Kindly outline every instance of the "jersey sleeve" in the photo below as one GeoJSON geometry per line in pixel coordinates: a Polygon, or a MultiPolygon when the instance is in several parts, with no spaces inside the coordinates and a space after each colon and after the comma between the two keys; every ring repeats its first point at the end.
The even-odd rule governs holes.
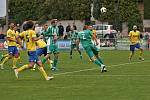
{"type": "Polygon", "coordinates": [[[131,30],[128,35],[130,37],[132,34],[131,30]]]}
{"type": "Polygon", "coordinates": [[[9,29],[7,32],[7,37],[11,37],[11,31],[9,29]]]}
{"type": "Polygon", "coordinates": [[[25,33],[25,31],[21,33],[20,32],[19,37],[23,38],[25,33]]]}
{"type": "Polygon", "coordinates": [[[32,31],[32,38],[36,38],[36,32],[34,31],[32,31]]]}

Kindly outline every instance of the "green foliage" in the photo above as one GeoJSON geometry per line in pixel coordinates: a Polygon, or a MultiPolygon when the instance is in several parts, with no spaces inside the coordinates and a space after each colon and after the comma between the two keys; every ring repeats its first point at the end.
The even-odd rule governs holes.
{"type": "Polygon", "coordinates": [[[57,18],[61,20],[62,19],[75,19],[82,20],[86,18],[90,18],[90,6],[91,0],[29,0],[10,0],[9,3],[10,12],[9,15],[12,16],[13,20],[15,20],[15,22],[20,23],[27,19],[38,20],[41,22],[43,22],[48,19],[50,19],[57,18]]]}
{"type": "Polygon", "coordinates": [[[144,19],[150,19],[150,12],[149,14],[150,10],[150,0],[144,0],[144,19]]]}

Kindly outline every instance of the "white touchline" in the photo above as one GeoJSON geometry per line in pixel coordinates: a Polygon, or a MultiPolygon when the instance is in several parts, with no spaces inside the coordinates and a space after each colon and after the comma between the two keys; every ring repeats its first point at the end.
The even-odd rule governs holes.
{"type": "MultiPolygon", "coordinates": [[[[69,72],[67,72],[55,74],[52,75],[63,75],[75,73],[88,71],[92,70],[99,69],[98,67],[96,68],[86,69],[75,71],[69,72]]],[[[128,63],[124,63],[115,65],[107,66],[108,67],[122,66],[127,65],[136,64],[141,63],[150,62],[149,60],[145,61],[137,62],[128,63]]]]}

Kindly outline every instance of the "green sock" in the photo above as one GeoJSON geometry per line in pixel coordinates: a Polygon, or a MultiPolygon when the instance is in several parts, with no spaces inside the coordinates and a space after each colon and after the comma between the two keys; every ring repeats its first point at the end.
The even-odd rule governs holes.
{"type": "Polygon", "coordinates": [[[53,68],[54,67],[56,67],[58,60],[59,59],[54,58],[53,68]]]}
{"type": "Polygon", "coordinates": [[[99,62],[102,64],[104,64],[101,58],[98,58],[99,62]]]}
{"type": "Polygon", "coordinates": [[[96,65],[101,66],[102,63],[98,60],[96,59],[94,62],[96,65]]]}
{"type": "Polygon", "coordinates": [[[42,64],[44,64],[47,60],[48,59],[44,58],[42,60],[42,64]]]}

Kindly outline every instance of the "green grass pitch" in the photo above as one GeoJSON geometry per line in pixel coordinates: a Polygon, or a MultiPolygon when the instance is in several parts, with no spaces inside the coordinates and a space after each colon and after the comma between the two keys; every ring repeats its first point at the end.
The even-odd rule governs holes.
{"type": "MultiPolygon", "coordinates": [[[[69,52],[60,52],[59,62],[58,66],[60,71],[55,72],[51,72],[47,66],[46,70],[50,75],[50,73],[54,75],[55,79],[50,81],[45,81],[37,69],[36,71],[27,70],[19,74],[21,78],[18,80],[16,79],[13,71],[11,68],[11,60],[4,65],[5,69],[0,71],[0,100],[150,100],[150,52],[145,50],[144,55],[145,61],[138,61],[138,55],[136,54],[132,62],[128,64],[128,57],[129,51],[101,51],[102,57],[105,63],[108,67],[108,73],[100,73],[98,66],[90,62],[88,58],[84,52],[82,61],[76,51],[73,56],[72,60],[69,59],[69,52]]],[[[27,52],[21,52],[21,58],[24,64],[26,64],[28,60],[27,59],[27,52]]]]}

